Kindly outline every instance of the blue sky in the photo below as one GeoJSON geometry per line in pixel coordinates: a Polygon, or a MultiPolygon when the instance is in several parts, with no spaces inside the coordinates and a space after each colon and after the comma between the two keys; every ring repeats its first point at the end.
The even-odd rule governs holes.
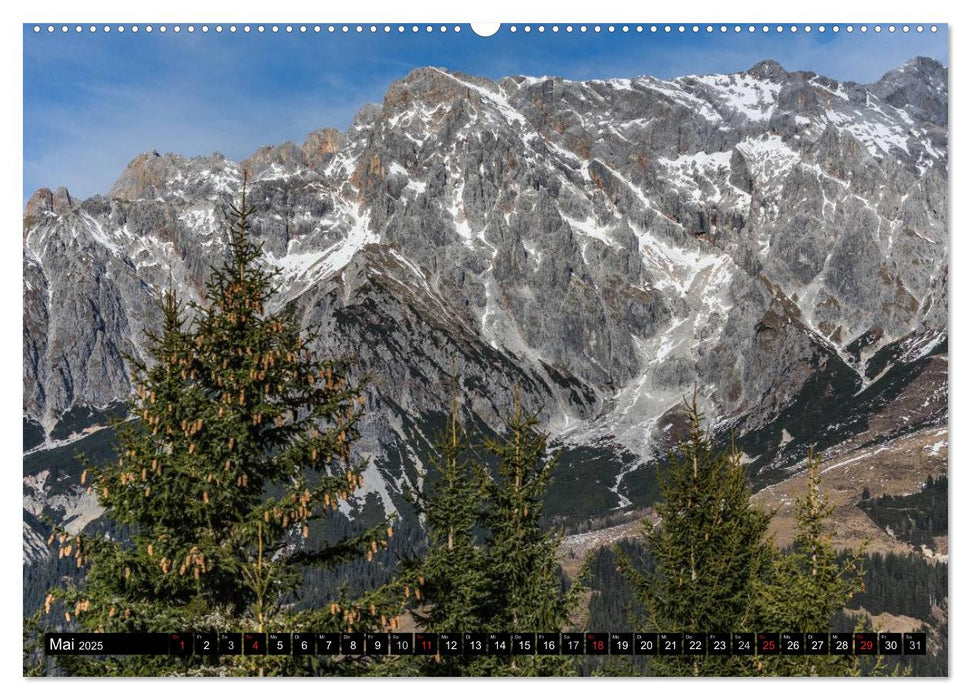
{"type": "Polygon", "coordinates": [[[326,33],[214,33],[137,33],[34,33],[31,25],[24,26],[24,202],[36,188],[65,185],[77,197],[106,192],[128,162],[139,153],[151,150],[192,155],[220,152],[233,159],[244,159],[262,145],[303,140],[308,132],[328,125],[344,130],[363,103],[380,102],[389,84],[418,66],[432,65],[495,78],[516,74],[560,76],[581,79],[651,75],[660,77],[743,70],[762,59],[773,58],[789,70],[811,70],[837,79],[869,82],[919,54],[947,63],[947,31],[896,33],[740,33],[665,33],[549,32],[511,33],[506,26],[491,38],[478,37],[464,24],[460,33],[326,33]]]}

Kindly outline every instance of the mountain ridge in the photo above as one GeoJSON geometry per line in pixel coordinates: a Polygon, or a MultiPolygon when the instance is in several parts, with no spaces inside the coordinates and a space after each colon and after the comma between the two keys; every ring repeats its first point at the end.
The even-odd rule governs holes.
{"type": "MultiPolygon", "coordinates": [[[[638,467],[658,458],[678,434],[678,405],[695,390],[716,427],[746,436],[754,469],[770,475],[798,463],[797,451],[820,440],[825,402],[876,387],[893,403],[921,373],[905,369],[941,353],[939,340],[913,359],[904,346],[920,338],[947,337],[947,70],[934,60],[917,58],[868,85],[841,83],[810,72],[788,72],[772,60],[729,75],[575,81],[517,76],[494,81],[435,68],[420,68],[391,85],[381,105],[364,105],[348,130],[319,129],[303,143],[263,147],[239,164],[218,154],[189,158],[150,151],[134,158],[107,194],[77,201],[65,190],[37,190],[24,211],[24,308],[25,420],[48,436],[73,408],[108,406],[129,393],[124,354],[140,354],[144,330],[158,320],[152,299],[171,281],[184,297],[199,300],[208,268],[227,253],[218,218],[249,170],[255,236],[263,242],[267,263],[282,269],[280,297],[308,324],[324,329],[324,352],[354,352],[375,381],[367,396],[372,415],[359,448],[375,462],[367,484],[392,511],[424,460],[408,446],[444,409],[454,361],[467,417],[498,430],[503,408],[517,390],[565,446],[604,445],[605,465],[588,473],[619,507],[637,501],[638,467]]],[[[928,420],[941,421],[939,402],[927,410],[928,420]]]]}

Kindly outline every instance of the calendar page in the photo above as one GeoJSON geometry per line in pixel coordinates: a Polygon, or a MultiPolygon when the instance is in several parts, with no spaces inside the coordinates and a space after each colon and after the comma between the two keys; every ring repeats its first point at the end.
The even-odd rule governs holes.
{"type": "Polygon", "coordinates": [[[945,23],[708,24],[26,23],[23,31],[23,673],[29,676],[948,676],[948,49],[945,23]]]}

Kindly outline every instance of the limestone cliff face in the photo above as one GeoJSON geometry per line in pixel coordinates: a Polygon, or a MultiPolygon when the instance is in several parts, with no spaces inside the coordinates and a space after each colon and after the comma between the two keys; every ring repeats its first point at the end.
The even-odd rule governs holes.
{"type": "MultiPolygon", "coordinates": [[[[250,173],[249,201],[257,207],[253,232],[263,243],[267,263],[282,269],[279,303],[293,304],[307,325],[322,325],[325,351],[355,354],[373,379],[362,451],[374,458],[368,484],[390,506],[418,458],[412,444],[430,438],[422,426],[447,407],[453,363],[469,416],[494,429],[517,389],[565,445],[606,444],[635,464],[651,459],[668,444],[678,404],[696,388],[709,417],[749,440],[744,449],[766,471],[791,462],[797,450],[856,430],[840,411],[888,375],[905,384],[923,375],[902,370],[947,351],[947,75],[940,64],[920,57],[869,86],[846,83],[764,62],[738,74],[578,82],[513,76],[497,82],[433,68],[418,69],[390,87],[382,105],[365,105],[345,134],[324,128],[304,143],[265,147],[240,164],[218,155],[192,158],[149,152],[134,159],[108,194],[79,202],[64,191],[39,190],[24,213],[24,417],[49,438],[70,410],[108,406],[129,394],[125,354],[141,353],[145,329],[159,322],[155,298],[172,280],[184,299],[199,299],[209,268],[228,252],[221,211],[240,191],[243,167],[250,173]]],[[[627,465],[606,479],[617,503],[624,504],[627,465]]],[[[946,420],[946,403],[930,407],[921,420],[946,420]]]]}

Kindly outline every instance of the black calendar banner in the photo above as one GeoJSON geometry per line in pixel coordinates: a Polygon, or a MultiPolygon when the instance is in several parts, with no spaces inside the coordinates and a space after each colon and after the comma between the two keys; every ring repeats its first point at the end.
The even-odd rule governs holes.
{"type": "Polygon", "coordinates": [[[44,647],[46,655],[54,656],[141,655],[164,655],[170,653],[170,640],[174,635],[162,633],[46,633],[44,647]]]}
{"type": "Polygon", "coordinates": [[[183,632],[175,633],[46,633],[45,653],[50,656],[72,656],[163,655],[205,657],[243,655],[391,656],[414,655],[439,656],[462,655],[591,655],[595,656],[666,655],[718,656],[735,655],[923,655],[927,654],[925,633],[706,633],[601,632],[535,633],[279,633],[226,633],[183,632]]]}

